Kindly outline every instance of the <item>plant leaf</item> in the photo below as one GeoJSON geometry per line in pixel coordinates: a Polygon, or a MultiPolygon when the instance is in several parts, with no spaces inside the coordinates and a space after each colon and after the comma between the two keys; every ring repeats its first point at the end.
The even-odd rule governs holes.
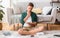
{"type": "Polygon", "coordinates": [[[0,14],[0,20],[2,21],[3,16],[4,15],[0,14]]]}
{"type": "Polygon", "coordinates": [[[0,9],[0,13],[5,14],[2,9],[1,11],[0,9]]]}
{"type": "Polygon", "coordinates": [[[4,8],[1,4],[0,7],[4,8]]]}

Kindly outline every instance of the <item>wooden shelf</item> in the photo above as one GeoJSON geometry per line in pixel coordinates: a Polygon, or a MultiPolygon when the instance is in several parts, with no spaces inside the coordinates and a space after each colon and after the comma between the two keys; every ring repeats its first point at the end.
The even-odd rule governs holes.
{"type": "Polygon", "coordinates": [[[60,3],[59,1],[53,1],[50,3],[60,3]]]}
{"type": "Polygon", "coordinates": [[[50,2],[53,7],[53,3],[60,3],[60,1],[53,1],[51,2],[50,2]]]}

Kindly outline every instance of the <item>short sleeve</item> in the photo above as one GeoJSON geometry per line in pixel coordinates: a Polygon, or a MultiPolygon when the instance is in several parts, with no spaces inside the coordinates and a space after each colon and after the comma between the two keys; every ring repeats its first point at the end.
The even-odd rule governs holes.
{"type": "Polygon", "coordinates": [[[20,22],[23,26],[24,24],[24,19],[23,21],[24,17],[24,15],[23,12],[20,18],[20,22]]]}

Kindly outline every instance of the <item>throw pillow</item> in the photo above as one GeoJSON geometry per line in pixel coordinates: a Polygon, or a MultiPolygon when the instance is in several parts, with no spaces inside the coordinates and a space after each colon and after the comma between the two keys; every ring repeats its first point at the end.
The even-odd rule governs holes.
{"type": "Polygon", "coordinates": [[[36,13],[37,14],[41,14],[42,13],[42,9],[40,8],[33,8],[32,12],[36,13]]]}
{"type": "Polygon", "coordinates": [[[47,15],[52,8],[53,7],[44,7],[42,11],[43,16],[44,15],[47,15]]]}

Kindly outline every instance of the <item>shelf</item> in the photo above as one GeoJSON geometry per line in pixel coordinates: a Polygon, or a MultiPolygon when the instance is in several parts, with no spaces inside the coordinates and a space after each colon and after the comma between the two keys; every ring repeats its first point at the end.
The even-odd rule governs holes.
{"type": "Polygon", "coordinates": [[[53,1],[49,3],[53,6],[53,3],[60,3],[60,1],[53,1]]]}
{"type": "Polygon", "coordinates": [[[50,3],[60,3],[59,1],[53,1],[50,3]]]}

